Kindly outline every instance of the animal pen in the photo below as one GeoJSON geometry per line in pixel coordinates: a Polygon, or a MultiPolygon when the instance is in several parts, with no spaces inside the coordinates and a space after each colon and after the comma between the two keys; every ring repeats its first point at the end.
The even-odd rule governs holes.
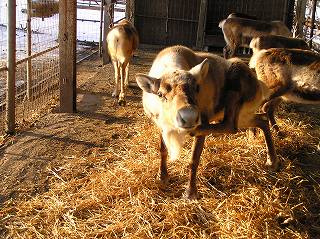
{"type": "Polygon", "coordinates": [[[75,84],[75,64],[102,49],[103,31],[103,19],[107,19],[104,24],[104,28],[108,28],[111,22],[120,20],[124,16],[125,2],[121,1],[116,4],[111,4],[111,1],[81,0],[75,1],[39,0],[0,1],[0,135],[14,132],[16,128],[21,126],[26,122],[31,121],[50,108],[51,103],[60,99],[60,112],[75,111],[75,84]],[[116,14],[112,13],[117,8],[116,14]]]}

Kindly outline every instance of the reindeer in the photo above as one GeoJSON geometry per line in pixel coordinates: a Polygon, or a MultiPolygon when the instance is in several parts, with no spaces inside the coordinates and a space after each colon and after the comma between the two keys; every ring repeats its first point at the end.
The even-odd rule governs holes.
{"type": "Polygon", "coordinates": [[[129,63],[132,57],[134,52],[137,48],[139,40],[138,33],[134,27],[129,21],[124,19],[119,22],[118,24],[111,28],[107,35],[107,46],[108,50],[112,63],[114,67],[115,77],[115,88],[112,96],[119,96],[118,101],[119,105],[125,105],[125,88],[127,88],[129,84],[128,73],[129,75],[129,63]],[[120,78],[120,84],[118,83],[120,78]],[[118,92],[120,88],[120,93],[118,92]]]}
{"type": "Polygon", "coordinates": [[[320,104],[320,55],[308,50],[276,48],[271,48],[271,49],[259,51],[252,56],[249,63],[250,67],[255,69],[258,79],[264,82],[270,90],[270,95],[266,100],[263,109],[267,114],[273,128],[280,134],[279,128],[276,123],[274,116],[274,112],[281,101],[282,100],[305,104],[320,104]]]}
{"type": "Polygon", "coordinates": [[[229,14],[227,18],[243,18],[255,20],[257,20],[259,19],[255,16],[250,15],[243,13],[236,12],[229,14]]]}
{"type": "Polygon", "coordinates": [[[252,38],[264,35],[278,35],[290,37],[292,35],[290,31],[283,22],[279,21],[274,21],[268,22],[249,19],[241,18],[228,18],[223,20],[219,23],[219,27],[222,29],[226,43],[227,44],[224,48],[224,57],[227,58],[229,57],[228,52],[230,52],[230,56],[233,57],[240,46],[248,47],[252,38]]]}
{"type": "Polygon", "coordinates": [[[186,136],[190,134],[195,137],[192,149],[192,157],[190,167],[190,176],[189,183],[186,193],[188,199],[197,199],[196,174],[205,140],[205,136],[211,134],[236,133],[240,128],[257,127],[263,130],[268,151],[266,165],[276,169],[279,163],[275,151],[270,131],[267,116],[255,113],[265,98],[269,96],[267,87],[256,79],[254,74],[245,63],[238,59],[227,60],[219,56],[208,53],[195,53],[190,49],[183,46],[173,46],[162,50],[155,59],[148,75],[144,74],[136,74],[137,85],[143,90],[143,105],[146,115],[153,120],[161,131],[160,142],[160,153],[161,157],[160,170],[160,179],[165,185],[168,181],[167,160],[169,154],[171,159],[178,158],[186,136]]]}
{"type": "Polygon", "coordinates": [[[303,39],[287,37],[275,35],[264,35],[266,36],[255,37],[252,39],[249,46],[253,50],[253,54],[263,49],[276,48],[294,48],[299,49],[310,50],[310,49],[308,45],[303,39]]]}

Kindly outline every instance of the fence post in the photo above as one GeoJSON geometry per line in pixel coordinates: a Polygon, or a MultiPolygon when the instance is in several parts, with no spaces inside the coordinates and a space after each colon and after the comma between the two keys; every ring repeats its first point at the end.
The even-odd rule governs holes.
{"type": "Polygon", "coordinates": [[[110,62],[110,58],[108,54],[106,38],[107,34],[109,30],[109,27],[113,20],[112,18],[111,20],[109,13],[109,9],[111,6],[111,0],[105,0],[104,3],[105,3],[104,8],[104,18],[103,35],[103,44],[102,48],[103,50],[102,55],[103,65],[107,64],[110,62]]]}
{"type": "Polygon", "coordinates": [[[197,31],[196,48],[198,49],[202,49],[204,44],[204,37],[206,24],[207,8],[208,0],[201,0],[200,5],[198,25],[197,31]]]}
{"type": "MultiPolygon", "coordinates": [[[[30,57],[32,52],[32,41],[31,22],[31,13],[32,7],[31,0],[28,0],[27,3],[27,51],[28,57],[30,57]]],[[[27,62],[27,99],[30,100],[31,98],[31,93],[32,75],[32,59],[29,58],[27,62]]]]}
{"type": "Polygon", "coordinates": [[[8,67],[7,76],[7,85],[6,114],[6,129],[7,133],[12,134],[15,132],[15,89],[16,91],[15,83],[16,77],[15,73],[16,69],[16,0],[11,0],[7,2],[8,10],[8,14],[7,43],[8,54],[7,55],[7,69],[8,67]]]}
{"type": "Polygon", "coordinates": [[[312,10],[311,10],[312,12],[311,21],[310,36],[309,47],[312,48],[313,44],[312,45],[313,39],[312,40],[313,36],[313,32],[315,25],[315,16],[316,10],[317,0],[313,0],[312,5],[312,10]]]}
{"type": "Polygon", "coordinates": [[[76,111],[76,45],[77,7],[77,0],[59,0],[59,47],[60,69],[60,112],[66,112],[70,113],[76,111]]]}
{"type": "Polygon", "coordinates": [[[104,10],[105,0],[101,0],[100,17],[100,24],[99,45],[99,53],[100,57],[102,57],[103,51],[102,47],[103,47],[102,39],[103,33],[104,32],[103,29],[103,24],[104,10]]]}

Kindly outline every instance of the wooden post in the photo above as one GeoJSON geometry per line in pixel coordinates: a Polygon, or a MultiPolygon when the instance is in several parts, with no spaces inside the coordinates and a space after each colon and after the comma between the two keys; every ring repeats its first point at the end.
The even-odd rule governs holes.
{"type": "Polygon", "coordinates": [[[76,112],[76,45],[77,7],[77,0],[59,0],[59,47],[60,69],[60,112],[76,112]]]}
{"type": "Polygon", "coordinates": [[[126,19],[128,19],[134,26],[134,19],[135,5],[135,1],[133,0],[127,0],[126,3],[126,8],[125,15],[126,19]]]}
{"type": "MultiPolygon", "coordinates": [[[[27,3],[27,53],[29,58],[31,55],[32,53],[32,41],[31,22],[31,13],[32,7],[31,0],[28,0],[27,3]]],[[[30,58],[28,59],[27,64],[27,99],[29,100],[31,99],[32,75],[32,59],[30,58]]]]}
{"type": "Polygon", "coordinates": [[[104,5],[105,0],[101,0],[100,16],[100,28],[99,43],[99,53],[100,57],[102,57],[103,49],[103,44],[102,40],[103,32],[103,23],[104,11],[104,7],[105,3],[104,5]]]}
{"type": "Polygon", "coordinates": [[[204,44],[205,30],[206,24],[207,8],[208,0],[201,0],[199,14],[199,18],[197,32],[196,48],[198,49],[202,49],[204,44]]]}
{"type": "Polygon", "coordinates": [[[313,0],[312,5],[312,10],[311,10],[312,12],[311,21],[310,36],[309,47],[312,48],[312,44],[313,40],[312,41],[313,36],[313,32],[315,25],[315,16],[316,10],[317,0],[313,0]]]}
{"type": "Polygon", "coordinates": [[[104,3],[105,3],[104,10],[104,18],[103,35],[103,44],[102,48],[103,50],[102,55],[103,65],[107,64],[110,62],[110,58],[108,54],[107,45],[106,37],[109,30],[109,27],[111,23],[112,19],[110,19],[109,13],[109,9],[111,5],[111,0],[105,0],[104,3]]]}
{"type": "Polygon", "coordinates": [[[302,37],[304,36],[303,31],[305,19],[305,15],[307,2],[309,0],[299,0],[301,1],[297,1],[296,12],[297,35],[300,37],[302,37]]]}
{"type": "Polygon", "coordinates": [[[7,84],[6,113],[6,132],[12,135],[15,131],[15,93],[16,89],[15,84],[16,78],[15,80],[16,74],[15,75],[16,67],[16,0],[11,0],[7,2],[8,12],[8,20],[7,37],[8,35],[7,44],[8,53],[7,56],[7,69],[8,67],[7,76],[7,84]]]}

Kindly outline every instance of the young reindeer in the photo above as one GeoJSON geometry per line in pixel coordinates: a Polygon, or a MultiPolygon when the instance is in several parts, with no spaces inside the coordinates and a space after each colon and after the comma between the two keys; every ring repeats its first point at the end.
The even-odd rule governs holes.
{"type": "Polygon", "coordinates": [[[271,91],[270,96],[265,101],[264,110],[268,115],[271,124],[279,134],[279,128],[276,124],[274,113],[276,108],[282,99],[288,101],[305,104],[320,104],[320,55],[309,50],[274,48],[266,50],[261,50],[253,55],[249,63],[250,67],[255,69],[258,79],[264,82],[268,86],[271,91]]]}
{"type": "Polygon", "coordinates": [[[279,21],[274,21],[268,22],[249,19],[241,18],[228,18],[223,20],[219,23],[219,27],[222,29],[226,43],[227,44],[224,49],[224,57],[227,58],[229,57],[229,51],[232,58],[240,46],[249,47],[250,42],[252,38],[264,35],[278,35],[290,37],[292,35],[290,31],[283,22],[279,21]]]}
{"type": "Polygon", "coordinates": [[[124,19],[119,22],[118,24],[111,28],[107,35],[107,46],[108,50],[112,63],[114,67],[115,81],[115,88],[112,96],[119,96],[118,101],[119,105],[125,105],[125,88],[127,88],[129,83],[128,77],[129,71],[129,62],[132,57],[134,52],[137,48],[139,40],[137,31],[134,27],[129,21],[124,19]],[[120,79],[120,84],[118,83],[120,79]]]}
{"type": "Polygon", "coordinates": [[[278,48],[290,48],[299,49],[310,50],[309,46],[308,45],[303,39],[273,35],[266,35],[264,36],[256,37],[251,40],[250,45],[249,45],[253,52],[254,53],[255,53],[263,49],[278,48]]]}
{"type": "Polygon", "coordinates": [[[248,66],[239,59],[226,60],[219,56],[207,53],[195,53],[191,49],[181,46],[173,46],[162,50],[155,59],[148,75],[137,73],[136,78],[138,85],[143,91],[143,105],[146,115],[154,121],[161,131],[160,150],[161,157],[160,170],[160,179],[163,184],[168,182],[167,162],[168,155],[173,159],[178,157],[186,136],[190,134],[195,136],[192,151],[189,185],[185,195],[190,199],[197,199],[196,174],[206,135],[226,133],[235,133],[240,128],[257,127],[263,130],[268,151],[266,165],[276,169],[279,162],[276,156],[267,118],[265,115],[255,113],[260,106],[262,101],[268,96],[268,89],[263,83],[258,81],[248,66]]]}

